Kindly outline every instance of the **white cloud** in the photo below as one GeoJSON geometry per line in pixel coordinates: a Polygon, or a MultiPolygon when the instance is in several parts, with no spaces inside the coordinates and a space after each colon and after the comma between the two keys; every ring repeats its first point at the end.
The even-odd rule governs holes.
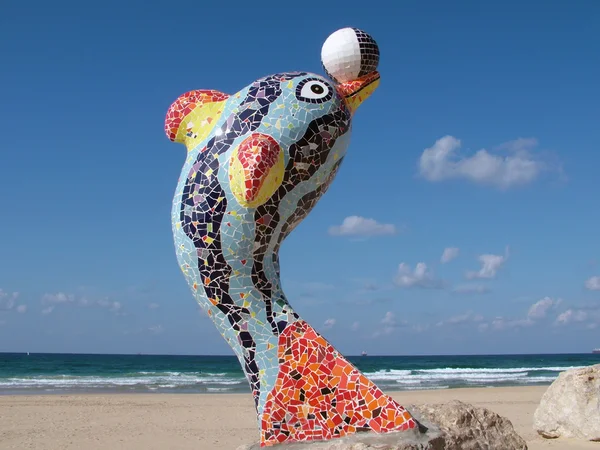
{"type": "Polygon", "coordinates": [[[600,290],[600,276],[592,276],[592,277],[588,279],[585,283],[585,287],[589,290],[600,290]]]}
{"type": "Polygon", "coordinates": [[[504,265],[508,258],[508,247],[504,255],[483,254],[478,257],[478,259],[481,264],[481,268],[477,271],[466,271],[466,279],[490,279],[495,278],[499,269],[504,265]]]}
{"type": "Polygon", "coordinates": [[[345,218],[340,226],[333,226],[329,228],[329,234],[336,236],[371,236],[392,235],[397,233],[396,225],[390,224],[382,224],[373,219],[356,216],[350,216],[345,218]]]}
{"type": "Polygon", "coordinates": [[[360,327],[360,323],[357,321],[356,321],[352,324],[351,329],[353,331],[358,331],[358,330],[360,327]]]}
{"type": "Polygon", "coordinates": [[[153,325],[149,327],[148,326],[148,331],[149,331],[154,334],[159,334],[163,332],[164,332],[164,327],[160,324],[156,325],[153,325]]]}
{"type": "Polygon", "coordinates": [[[506,330],[530,327],[536,325],[537,321],[546,317],[550,311],[554,310],[559,305],[562,303],[562,299],[554,299],[549,297],[545,297],[531,305],[525,318],[521,319],[512,319],[499,316],[494,318],[493,320],[482,323],[478,326],[479,331],[494,330],[506,330]]]}
{"type": "Polygon", "coordinates": [[[155,309],[159,308],[159,304],[157,303],[150,303],[148,306],[149,309],[155,309]]]}
{"type": "Polygon", "coordinates": [[[490,326],[495,330],[499,330],[519,328],[528,327],[534,325],[535,322],[529,318],[523,319],[507,319],[500,316],[492,320],[490,326]]]}
{"type": "Polygon", "coordinates": [[[374,278],[365,278],[361,277],[355,278],[354,277],[350,280],[357,285],[357,289],[361,292],[365,292],[372,293],[376,291],[388,290],[393,287],[387,283],[383,283],[378,280],[374,278]]]}
{"type": "Polygon", "coordinates": [[[490,321],[483,322],[479,323],[478,328],[479,331],[482,332],[490,330],[494,331],[498,331],[516,329],[534,326],[536,322],[530,318],[520,319],[513,319],[507,318],[500,316],[498,316],[490,321]]]}
{"type": "Polygon", "coordinates": [[[52,313],[56,306],[52,305],[47,307],[43,309],[42,309],[41,313],[44,315],[48,315],[48,314],[52,313]]]}
{"type": "Polygon", "coordinates": [[[336,323],[336,319],[332,318],[328,318],[330,319],[326,319],[324,322],[323,328],[325,329],[329,329],[333,327],[336,323]]]}
{"type": "Polygon", "coordinates": [[[445,248],[439,261],[443,264],[447,263],[458,257],[459,253],[459,248],[453,247],[447,247],[449,248],[445,248]]]}
{"type": "Polygon", "coordinates": [[[378,335],[382,333],[385,334],[391,334],[395,329],[397,325],[394,312],[388,311],[385,315],[383,319],[381,320],[381,324],[384,325],[383,329],[379,331],[376,331],[375,335],[378,335]]]}
{"type": "Polygon", "coordinates": [[[499,145],[497,149],[506,154],[493,154],[484,149],[479,150],[475,154],[468,156],[457,154],[461,146],[461,141],[453,136],[447,135],[436,141],[433,146],[424,150],[419,161],[419,174],[428,181],[437,182],[450,179],[464,179],[477,183],[504,189],[527,184],[535,180],[541,172],[550,168],[543,160],[532,152],[538,145],[537,140],[532,138],[525,139],[521,138],[499,145]]]}
{"type": "Polygon", "coordinates": [[[588,318],[588,312],[583,310],[577,309],[569,309],[557,316],[556,323],[559,324],[567,324],[575,322],[585,322],[588,318]]]}
{"type": "Polygon", "coordinates": [[[570,308],[558,315],[555,321],[555,325],[559,325],[578,324],[578,327],[584,326],[588,329],[593,329],[600,326],[600,304],[590,304],[574,308],[570,308]]]}
{"type": "Polygon", "coordinates": [[[561,303],[561,299],[553,299],[549,297],[544,297],[544,298],[531,305],[531,306],[528,312],[527,317],[531,319],[538,319],[546,317],[548,311],[557,307],[561,303]]]}
{"type": "Polygon", "coordinates": [[[363,289],[366,291],[376,291],[380,289],[381,287],[377,284],[373,282],[365,282],[363,286],[363,289]]]}
{"type": "Polygon", "coordinates": [[[48,305],[53,304],[60,304],[73,303],[75,300],[75,296],[71,294],[66,294],[62,292],[57,292],[59,293],[53,294],[48,293],[43,295],[42,300],[42,304],[48,305]]]}
{"type": "Polygon", "coordinates": [[[58,305],[77,305],[81,307],[87,307],[96,306],[107,309],[111,312],[117,314],[121,314],[122,306],[121,302],[110,300],[106,298],[98,300],[94,300],[86,297],[77,298],[74,294],[67,294],[63,292],[57,292],[59,293],[52,294],[48,293],[43,295],[41,301],[42,305],[47,306],[42,310],[42,314],[47,315],[53,312],[58,305]]]}
{"type": "Polygon", "coordinates": [[[452,325],[458,325],[470,323],[478,323],[483,321],[484,319],[482,315],[474,313],[470,311],[467,313],[450,317],[441,321],[436,324],[437,326],[452,325]]]}
{"type": "Polygon", "coordinates": [[[16,302],[15,301],[13,298],[7,298],[3,299],[0,299],[0,310],[10,310],[14,307],[16,302]]]}
{"type": "Polygon", "coordinates": [[[430,327],[429,324],[417,324],[412,326],[412,330],[418,333],[424,332],[429,330],[430,327]]]}
{"type": "Polygon", "coordinates": [[[19,296],[18,292],[9,293],[1,289],[0,290],[0,311],[8,311],[15,310],[19,313],[25,313],[27,309],[27,306],[22,304],[17,306],[16,302],[19,296]]]}
{"type": "Polygon", "coordinates": [[[95,301],[89,298],[85,297],[81,297],[78,301],[79,305],[86,307],[87,306],[91,306],[95,304],[95,301]]]}
{"type": "Polygon", "coordinates": [[[96,302],[97,305],[103,308],[107,308],[110,312],[117,313],[122,309],[122,305],[121,303],[117,301],[113,301],[106,299],[101,299],[96,302]]]}
{"type": "Polygon", "coordinates": [[[0,290],[0,311],[5,310],[7,311],[13,309],[16,303],[17,298],[19,297],[19,293],[15,292],[9,293],[1,289],[0,290]]]}
{"type": "Polygon", "coordinates": [[[384,317],[381,321],[382,324],[393,327],[396,326],[396,322],[395,315],[392,311],[387,311],[384,317]]]}
{"type": "Polygon", "coordinates": [[[384,326],[379,328],[373,333],[373,337],[377,337],[383,335],[388,335],[392,333],[397,329],[404,326],[408,326],[408,322],[404,321],[399,322],[396,318],[394,313],[390,311],[387,311],[380,323],[384,326]]]}
{"type": "Polygon", "coordinates": [[[487,286],[476,284],[463,284],[465,285],[460,285],[453,288],[452,291],[456,293],[463,294],[482,294],[490,292],[490,290],[487,286]]]}
{"type": "Polygon", "coordinates": [[[408,288],[412,287],[431,288],[442,288],[443,284],[442,280],[437,280],[424,262],[417,263],[413,271],[408,264],[402,262],[399,266],[397,275],[395,276],[394,281],[398,286],[408,288]]]}

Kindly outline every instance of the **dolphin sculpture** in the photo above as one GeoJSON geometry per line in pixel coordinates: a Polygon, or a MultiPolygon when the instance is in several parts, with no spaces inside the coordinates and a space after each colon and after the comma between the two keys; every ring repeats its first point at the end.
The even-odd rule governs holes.
{"type": "Polygon", "coordinates": [[[165,122],[165,132],[171,141],[186,144],[187,155],[175,192],[172,209],[172,226],[178,262],[197,302],[205,310],[238,357],[251,388],[256,406],[261,446],[294,441],[326,440],[363,431],[383,432],[421,428],[410,413],[379,389],[294,311],[282,290],[278,254],[282,242],[307,215],[330,186],[344,159],[349,142],[353,114],[359,106],[379,85],[380,74],[374,71],[341,84],[318,75],[305,72],[279,73],[261,78],[232,95],[212,90],[194,90],[181,95],[169,108],[165,122]]]}

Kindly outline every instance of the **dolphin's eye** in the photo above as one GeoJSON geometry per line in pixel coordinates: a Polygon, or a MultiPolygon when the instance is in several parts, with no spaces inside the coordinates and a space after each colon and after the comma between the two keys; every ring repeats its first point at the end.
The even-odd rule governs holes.
{"type": "Polygon", "coordinates": [[[321,85],[317,83],[312,83],[314,84],[310,84],[310,89],[314,94],[319,95],[323,94],[325,92],[325,88],[321,85]]]}
{"type": "Polygon", "coordinates": [[[325,82],[316,78],[308,78],[299,83],[296,89],[296,95],[297,99],[303,101],[311,103],[322,103],[330,100],[333,96],[333,89],[325,82]]]}

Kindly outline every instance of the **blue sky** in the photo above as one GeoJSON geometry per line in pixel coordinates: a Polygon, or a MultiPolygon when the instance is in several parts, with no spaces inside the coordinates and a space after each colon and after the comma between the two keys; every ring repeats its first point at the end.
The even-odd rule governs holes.
{"type": "Polygon", "coordinates": [[[267,8],[256,2],[231,2],[224,9],[215,2],[194,2],[176,7],[167,2],[3,2],[0,8],[0,224],[0,351],[233,354],[196,305],[176,262],[170,225],[170,204],[185,155],[185,147],[170,143],[163,133],[164,116],[171,102],[187,90],[209,88],[233,94],[258,77],[280,71],[303,70],[321,73],[320,47],[330,33],[347,25],[371,32],[380,45],[382,85],[357,111],[349,153],[332,187],[305,221],[287,239],[281,251],[282,278],[288,298],[297,311],[345,354],[422,354],[584,352],[600,345],[599,151],[600,4],[593,2],[454,2],[363,2],[281,3],[267,8]]]}

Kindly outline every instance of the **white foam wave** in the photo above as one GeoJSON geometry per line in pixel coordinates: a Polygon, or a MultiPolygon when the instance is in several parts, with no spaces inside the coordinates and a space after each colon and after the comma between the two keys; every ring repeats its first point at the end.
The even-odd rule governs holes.
{"type": "MultiPolygon", "coordinates": [[[[0,378],[0,390],[23,389],[42,389],[49,391],[71,389],[148,389],[153,390],[166,389],[199,389],[212,392],[220,392],[233,391],[247,387],[247,380],[243,377],[225,373],[218,373],[163,371],[145,371],[119,374],[115,376],[44,375],[22,377],[0,378]]],[[[582,366],[560,367],[546,367],[488,368],[445,368],[405,370],[398,369],[380,370],[364,374],[381,386],[407,390],[428,389],[442,389],[451,386],[486,386],[502,384],[526,384],[549,383],[555,380],[559,372],[582,366]]]]}
{"type": "Polygon", "coordinates": [[[38,388],[42,387],[53,388],[108,388],[131,387],[146,387],[150,389],[188,387],[212,385],[229,386],[240,385],[247,381],[243,378],[237,378],[227,377],[223,374],[179,373],[180,372],[148,373],[137,372],[132,374],[125,374],[115,377],[59,375],[55,376],[37,376],[17,378],[17,377],[0,379],[0,388],[38,388]]]}
{"type": "Polygon", "coordinates": [[[410,376],[412,372],[411,370],[395,370],[380,370],[375,372],[367,373],[365,371],[365,375],[367,376],[372,380],[380,380],[393,379],[399,377],[403,377],[410,376]]]}
{"type": "Polygon", "coordinates": [[[475,385],[479,386],[483,385],[506,384],[510,383],[523,384],[550,383],[555,380],[559,372],[570,369],[578,368],[582,366],[560,367],[528,367],[506,368],[448,368],[401,370],[381,370],[369,373],[365,372],[366,376],[379,383],[390,385],[401,385],[403,389],[412,389],[421,388],[425,389],[436,388],[441,385],[475,385]],[[542,372],[549,372],[550,375],[542,372]]]}
{"type": "Polygon", "coordinates": [[[443,389],[447,389],[451,386],[445,385],[438,385],[436,386],[409,386],[402,389],[407,390],[432,390],[443,389]]]}
{"type": "Polygon", "coordinates": [[[555,378],[557,377],[532,377],[528,378],[514,380],[517,382],[520,383],[550,383],[557,379],[555,378]]]}
{"type": "Polygon", "coordinates": [[[540,371],[559,372],[572,369],[577,369],[584,366],[571,366],[569,367],[532,367],[510,368],[448,368],[428,369],[418,370],[415,372],[430,373],[434,374],[441,373],[449,373],[453,374],[460,373],[510,373],[533,372],[540,371]]]}
{"type": "Polygon", "coordinates": [[[403,379],[394,379],[398,383],[429,382],[443,380],[483,381],[497,382],[514,380],[521,378],[527,378],[527,373],[509,373],[505,374],[463,374],[459,376],[448,374],[433,375],[429,374],[416,375],[412,375],[403,379]]]}
{"type": "Polygon", "coordinates": [[[381,370],[374,372],[364,372],[370,379],[396,379],[400,377],[409,377],[429,375],[443,378],[448,376],[454,378],[464,376],[477,376],[481,377],[498,375],[507,376],[513,375],[518,376],[526,376],[533,372],[531,375],[535,376],[535,372],[560,372],[566,370],[580,368],[584,366],[572,366],[568,367],[532,367],[510,368],[449,368],[427,369],[403,370],[381,370]]]}

